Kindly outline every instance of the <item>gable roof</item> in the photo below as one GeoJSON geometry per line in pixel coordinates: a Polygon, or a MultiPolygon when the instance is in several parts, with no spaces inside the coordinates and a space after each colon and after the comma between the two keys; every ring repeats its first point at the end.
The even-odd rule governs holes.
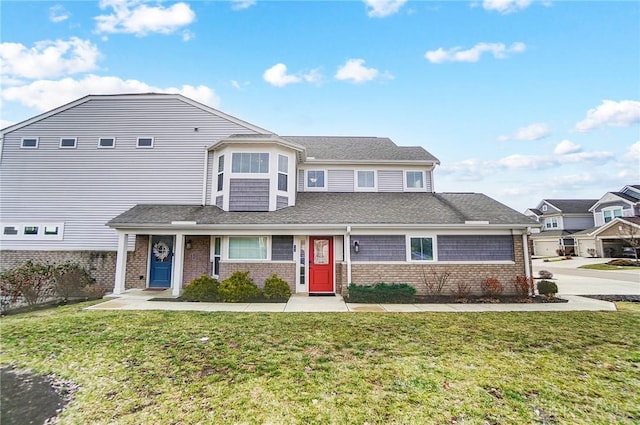
{"type": "Polygon", "coordinates": [[[204,111],[259,133],[268,134],[273,133],[268,130],[264,129],[242,120],[191,99],[180,94],[158,93],[135,93],[131,94],[116,94],[94,95],[88,95],[36,116],[10,126],[0,130],[0,137],[8,133],[62,112],[95,99],[113,99],[117,100],[124,99],[142,99],[146,98],[153,99],[159,99],[163,98],[170,99],[177,99],[189,104],[204,111]]]}
{"type": "Polygon", "coordinates": [[[599,200],[597,199],[544,199],[543,201],[554,207],[563,213],[568,214],[584,213],[585,214],[589,213],[589,209],[599,200]]]}
{"type": "Polygon", "coordinates": [[[282,136],[282,138],[306,147],[306,158],[307,162],[337,161],[360,162],[393,161],[424,162],[440,164],[439,160],[423,148],[418,146],[412,147],[398,146],[390,138],[370,137],[349,137],[327,136],[282,136]]]}
{"type": "Polygon", "coordinates": [[[276,226],[293,227],[328,226],[364,225],[385,227],[400,226],[428,227],[459,226],[490,226],[506,228],[517,228],[538,227],[539,223],[483,194],[469,193],[323,193],[301,192],[297,194],[296,206],[269,212],[226,212],[215,206],[173,205],[153,205],[139,204],[109,221],[107,225],[114,228],[166,227],[188,223],[193,225],[214,227],[219,226],[245,228],[254,226],[268,228],[276,226]]]}

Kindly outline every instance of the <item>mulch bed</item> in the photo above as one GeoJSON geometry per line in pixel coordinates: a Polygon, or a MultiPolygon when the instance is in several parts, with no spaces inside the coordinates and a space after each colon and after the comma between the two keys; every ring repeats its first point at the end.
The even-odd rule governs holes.
{"type": "Polygon", "coordinates": [[[612,302],[632,302],[636,303],[640,302],[640,295],[582,295],[585,297],[595,299],[612,302]]]}

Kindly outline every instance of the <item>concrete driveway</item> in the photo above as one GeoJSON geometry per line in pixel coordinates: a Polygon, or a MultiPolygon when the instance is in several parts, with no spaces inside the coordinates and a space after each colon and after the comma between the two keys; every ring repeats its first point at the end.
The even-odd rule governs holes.
{"type": "Polygon", "coordinates": [[[606,263],[610,259],[596,258],[581,258],[577,257],[569,260],[545,262],[541,259],[533,259],[533,266],[534,277],[538,275],[539,270],[547,270],[553,273],[560,295],[640,295],[640,270],[616,270],[604,271],[600,270],[578,269],[581,265],[606,263]]]}

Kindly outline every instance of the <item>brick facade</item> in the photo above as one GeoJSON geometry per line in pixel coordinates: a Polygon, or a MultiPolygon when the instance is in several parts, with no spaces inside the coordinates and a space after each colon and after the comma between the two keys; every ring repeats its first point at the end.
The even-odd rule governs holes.
{"type": "Polygon", "coordinates": [[[226,262],[224,261],[220,263],[220,281],[226,278],[236,271],[249,271],[251,277],[258,287],[263,288],[265,279],[275,273],[282,279],[288,283],[292,293],[295,293],[296,266],[295,262],[247,263],[242,263],[226,262]]]}
{"type": "MultiPolygon", "coordinates": [[[[146,286],[148,269],[149,247],[149,235],[135,235],[135,251],[127,251],[127,261],[126,272],[125,289],[129,289],[133,288],[144,289],[146,286]]],[[[113,281],[112,285],[111,289],[113,289],[113,281]]]]}
{"type": "Polygon", "coordinates": [[[187,241],[191,240],[191,249],[185,249],[183,276],[183,285],[187,285],[192,280],[204,274],[211,275],[212,271],[212,264],[210,260],[210,236],[186,236],[187,241]]]}

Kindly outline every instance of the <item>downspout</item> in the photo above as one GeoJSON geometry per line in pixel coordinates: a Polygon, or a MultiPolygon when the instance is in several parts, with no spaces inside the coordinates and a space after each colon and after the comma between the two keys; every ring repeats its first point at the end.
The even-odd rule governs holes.
{"type": "MultiPolygon", "coordinates": [[[[527,228],[527,231],[522,234],[523,251],[525,268],[525,277],[529,280],[532,276],[530,264],[530,257],[528,243],[528,238],[529,228],[527,228]]],[[[532,285],[531,291],[531,295],[534,296],[535,294],[535,289],[532,285]]]]}
{"type": "Polygon", "coordinates": [[[347,264],[347,283],[346,281],[347,288],[351,281],[352,277],[351,260],[351,243],[350,239],[351,235],[351,226],[347,226],[347,231],[345,239],[345,257],[347,264]]]}
{"type": "Polygon", "coordinates": [[[205,207],[206,201],[206,189],[207,185],[208,169],[208,149],[205,145],[203,165],[203,173],[202,192],[202,196],[201,205],[205,207]]]}

